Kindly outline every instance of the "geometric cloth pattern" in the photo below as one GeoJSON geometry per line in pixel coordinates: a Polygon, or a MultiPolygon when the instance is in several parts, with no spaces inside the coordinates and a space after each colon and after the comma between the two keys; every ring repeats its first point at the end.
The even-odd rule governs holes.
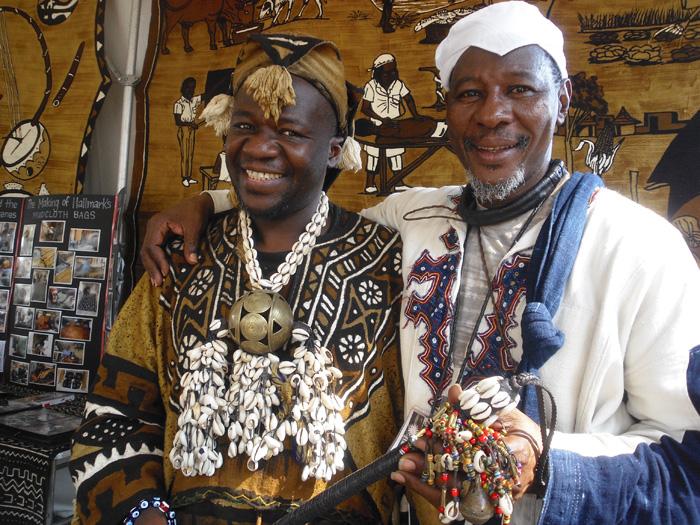
{"type": "MultiPolygon", "coordinates": [[[[386,452],[397,433],[403,405],[398,346],[399,305],[402,291],[400,238],[397,233],[330,204],[329,227],[298,267],[291,281],[287,300],[295,320],[309,325],[320,344],[329,349],[342,376],[335,381],[334,389],[345,405],[341,413],[345,422],[345,468],[328,481],[311,478],[301,483],[303,464],[299,459],[306,449],[288,437],[280,454],[261,462],[258,471],[248,471],[244,454],[231,459],[227,454],[229,442],[226,434],[217,440],[224,464],[211,476],[188,476],[174,469],[169,457],[177,427],[183,369],[180,355],[206,341],[212,321],[226,318],[233,303],[251,286],[247,271],[239,257],[238,210],[234,210],[212,223],[200,248],[200,259],[194,266],[184,260],[181,238],[170,244],[171,269],[161,288],[154,288],[145,275],[126,303],[116,322],[86,410],[86,421],[76,432],[70,473],[77,482],[77,517],[86,522],[95,522],[107,516],[123,517],[140,498],[162,495],[176,512],[238,522],[255,522],[255,512],[275,514],[293,508],[386,452]]],[[[394,503],[387,480],[382,480],[338,506],[338,512],[323,518],[335,521],[387,521],[394,503]]],[[[289,344],[275,354],[282,360],[292,360],[289,344]]],[[[229,364],[235,345],[227,336],[229,364]]]]}

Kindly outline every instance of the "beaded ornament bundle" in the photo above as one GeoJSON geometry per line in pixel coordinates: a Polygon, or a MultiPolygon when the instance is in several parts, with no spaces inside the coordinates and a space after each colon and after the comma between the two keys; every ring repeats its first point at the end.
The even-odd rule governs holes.
{"type": "MultiPolygon", "coordinates": [[[[421,482],[434,485],[438,477],[442,483],[442,492],[439,519],[445,524],[464,519],[475,525],[485,523],[495,514],[503,516],[503,524],[508,524],[513,510],[512,488],[521,474],[521,466],[502,438],[506,431],[498,432],[489,427],[499,416],[506,414],[518,405],[519,396],[507,379],[495,376],[484,379],[475,386],[462,392],[457,407],[446,403],[430,417],[423,429],[409,439],[413,443],[419,437],[426,436],[425,467],[421,482]],[[443,454],[432,454],[434,442],[443,445],[443,454]],[[461,471],[462,475],[461,489],[458,476],[461,471]]],[[[411,445],[403,445],[403,453],[411,451],[411,445]]]]}
{"type": "Polygon", "coordinates": [[[314,216],[276,273],[267,280],[262,277],[253,243],[250,219],[244,209],[239,213],[239,229],[242,238],[246,264],[253,291],[247,292],[232,306],[228,319],[214,321],[210,326],[210,336],[204,344],[181,352],[181,365],[186,370],[181,379],[180,416],[170,456],[173,466],[187,475],[212,475],[223,463],[223,455],[219,450],[219,440],[225,436],[229,439],[228,456],[248,455],[247,467],[252,471],[258,470],[260,461],[269,459],[284,450],[287,436],[292,438],[295,457],[303,465],[302,482],[312,477],[329,481],[336,472],[344,469],[345,425],[341,414],[344,404],[335,393],[335,381],[343,375],[333,364],[333,354],[320,344],[307,324],[294,321],[290,307],[279,293],[311,250],[327,219],[329,208],[325,192],[314,216]],[[290,340],[295,347],[292,351],[293,360],[283,361],[274,353],[290,340]],[[233,352],[231,365],[227,359],[231,338],[237,347],[233,352]]]}

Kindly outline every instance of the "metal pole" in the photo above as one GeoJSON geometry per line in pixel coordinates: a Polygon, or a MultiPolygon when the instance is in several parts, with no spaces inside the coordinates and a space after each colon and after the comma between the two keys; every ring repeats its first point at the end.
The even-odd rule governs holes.
{"type": "MultiPolygon", "coordinates": [[[[138,37],[141,7],[141,0],[133,0],[131,14],[128,44],[126,70],[118,80],[124,87],[122,110],[118,174],[118,191],[127,188],[129,176],[133,113],[135,86],[139,80],[135,73],[136,66],[138,37]]],[[[124,196],[128,198],[128,189],[124,196]]]]}

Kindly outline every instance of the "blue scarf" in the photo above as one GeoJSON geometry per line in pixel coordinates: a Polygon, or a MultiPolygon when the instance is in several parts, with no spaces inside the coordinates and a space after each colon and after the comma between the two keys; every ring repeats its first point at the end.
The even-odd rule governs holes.
{"type": "MultiPolygon", "coordinates": [[[[527,276],[526,305],[522,320],[523,355],[515,373],[528,372],[539,375],[538,369],[564,344],[564,334],[553,326],[552,319],[559,306],[565,284],[570,274],[580,246],[590,199],[596,190],[604,186],[602,179],[595,174],[575,172],[555,197],[552,211],[543,225],[533,250],[527,276]]],[[[536,395],[533,387],[527,386],[521,393],[521,409],[535,421],[539,421],[536,395]]]]}

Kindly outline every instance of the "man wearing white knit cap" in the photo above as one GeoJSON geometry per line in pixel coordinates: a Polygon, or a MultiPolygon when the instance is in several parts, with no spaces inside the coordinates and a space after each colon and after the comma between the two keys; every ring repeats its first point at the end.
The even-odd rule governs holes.
{"type": "MultiPolygon", "coordinates": [[[[363,215],[400,230],[403,241],[404,306],[402,313],[401,348],[407,411],[416,408],[431,412],[447,398],[454,402],[460,392],[491,376],[517,377],[522,373],[537,374],[556,402],[556,418],[541,417],[534,394],[525,388],[518,408],[492,422],[492,428],[508,430],[505,441],[523,465],[519,484],[512,487],[513,506],[507,489],[494,490],[485,495],[481,483],[496,476],[482,460],[467,466],[485,470],[472,486],[450,490],[454,477],[449,475],[447,497],[441,501],[442,475],[435,475],[435,484],[420,483],[422,474],[436,468],[435,456],[408,452],[391,478],[410,488],[420,523],[447,523],[460,517],[481,524],[491,516],[513,524],[700,523],[700,336],[696,327],[700,303],[700,273],[679,232],[657,215],[610,190],[593,174],[567,173],[562,162],[552,159],[553,134],[567,115],[571,94],[561,32],[534,7],[523,2],[500,2],[459,20],[436,52],[436,61],[447,96],[447,120],[452,148],[466,170],[467,185],[436,188],[415,188],[389,198],[363,215]]],[[[157,254],[158,235],[151,235],[142,254],[157,254]]],[[[158,264],[143,258],[153,279],[158,264]]]]}

